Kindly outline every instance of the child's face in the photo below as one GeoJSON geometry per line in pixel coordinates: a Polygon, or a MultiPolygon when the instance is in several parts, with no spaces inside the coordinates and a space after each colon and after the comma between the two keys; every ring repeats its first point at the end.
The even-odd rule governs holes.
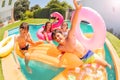
{"type": "Polygon", "coordinates": [[[47,26],[48,31],[51,27],[51,23],[48,23],[47,26]]]}
{"type": "Polygon", "coordinates": [[[61,33],[56,33],[55,37],[55,41],[61,44],[64,42],[65,38],[61,33]]]}
{"type": "Polygon", "coordinates": [[[61,27],[63,30],[66,30],[68,26],[67,27],[67,23],[64,22],[61,27]]]}
{"type": "Polygon", "coordinates": [[[27,35],[28,31],[27,29],[20,29],[21,36],[22,35],[27,35]]]}

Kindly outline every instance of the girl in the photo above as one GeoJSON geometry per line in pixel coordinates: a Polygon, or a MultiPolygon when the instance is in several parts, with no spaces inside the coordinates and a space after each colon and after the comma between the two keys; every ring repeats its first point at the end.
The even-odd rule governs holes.
{"type": "Polygon", "coordinates": [[[52,37],[48,34],[51,34],[52,30],[52,24],[50,22],[46,22],[45,27],[44,25],[44,30],[42,32],[44,36],[46,41],[49,43],[50,43],[49,37],[52,37]]]}

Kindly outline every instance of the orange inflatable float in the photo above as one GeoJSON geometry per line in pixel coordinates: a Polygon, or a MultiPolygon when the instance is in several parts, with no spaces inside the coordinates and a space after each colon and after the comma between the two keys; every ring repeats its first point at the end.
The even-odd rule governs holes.
{"type": "MultiPolygon", "coordinates": [[[[56,46],[49,44],[42,44],[32,47],[29,48],[28,53],[30,53],[30,59],[33,60],[40,61],[54,66],[59,67],[63,67],[72,68],[80,66],[82,63],[82,62],[76,55],[69,53],[65,53],[61,58],[61,59],[58,58],[59,54],[60,56],[61,54],[59,50],[57,50],[56,46]]],[[[24,55],[20,50],[18,45],[16,45],[16,49],[15,50],[18,55],[22,58],[26,57],[24,55]]]]}
{"type": "MultiPolygon", "coordinates": [[[[72,69],[67,68],[59,74],[52,79],[53,80],[108,80],[107,77],[107,73],[105,68],[95,63],[90,63],[92,64],[84,64],[76,68],[72,68],[72,69]]],[[[100,49],[98,49],[94,51],[97,55],[98,54],[104,58],[104,49],[102,48],[100,49]]],[[[66,56],[68,55],[63,55],[66,56]]]]}
{"type": "MultiPolygon", "coordinates": [[[[64,55],[60,58],[58,58],[60,54],[61,55],[60,51],[56,48],[56,46],[49,44],[39,44],[41,45],[34,46],[29,48],[28,53],[30,53],[31,56],[30,57],[31,60],[34,60],[42,62],[56,67],[64,67],[65,69],[65,70],[53,78],[52,80],[91,80],[95,79],[98,80],[102,79],[103,80],[107,80],[107,76],[105,68],[95,63],[89,64],[83,64],[83,62],[75,55],[71,53],[67,53],[63,54],[64,55]]],[[[104,59],[104,49],[102,48],[100,49],[94,50],[95,53],[100,54],[104,59]]],[[[17,44],[16,49],[16,53],[22,58],[24,58],[24,55],[21,53],[19,48],[17,44]]]]}

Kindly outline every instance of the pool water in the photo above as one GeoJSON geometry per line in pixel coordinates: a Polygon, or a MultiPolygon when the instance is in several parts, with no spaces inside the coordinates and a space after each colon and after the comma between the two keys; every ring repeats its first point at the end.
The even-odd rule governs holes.
{"type": "MultiPolygon", "coordinates": [[[[21,70],[25,76],[27,80],[51,80],[53,78],[62,71],[65,69],[63,68],[58,68],[42,63],[43,62],[31,61],[29,62],[29,66],[30,66],[32,70],[32,74],[29,74],[26,70],[24,60],[19,57],[18,58],[21,66],[21,70]]],[[[106,68],[108,75],[108,80],[116,80],[115,72],[114,68],[114,64],[113,64],[111,56],[109,51],[106,45],[107,44],[104,44],[105,54],[106,52],[105,57],[106,61],[110,64],[112,65],[112,69],[107,68],[109,67],[106,68]]],[[[32,38],[34,41],[38,41],[39,40],[36,35],[37,30],[41,28],[43,25],[30,25],[30,30],[29,30],[31,34],[32,38]]],[[[80,27],[83,33],[93,33],[93,30],[90,24],[82,23],[80,23],[80,27]]],[[[8,31],[9,35],[17,34],[19,33],[19,29],[17,28],[13,29],[8,31]]],[[[71,24],[70,22],[71,21],[67,21],[68,25],[69,29],[71,24]]],[[[54,40],[53,43],[57,45],[57,44],[54,40]]]]}
{"type": "MultiPolygon", "coordinates": [[[[25,66],[24,59],[23,59],[18,56],[18,59],[20,63],[22,73],[24,74],[27,80],[51,80],[53,78],[62,71],[65,69],[63,68],[59,68],[52,66],[49,65],[44,63],[31,60],[30,59],[29,66],[32,70],[32,74],[29,74],[26,69],[25,66]]],[[[30,25],[30,29],[29,30],[31,34],[33,40],[35,41],[39,40],[38,39],[36,35],[37,30],[41,28],[43,26],[41,25],[30,25]]],[[[9,35],[18,34],[19,32],[19,28],[14,28],[16,29],[9,30],[8,33],[9,35]]]]}
{"type": "Polygon", "coordinates": [[[104,49],[106,54],[105,55],[105,59],[112,67],[112,69],[109,69],[107,66],[106,70],[108,74],[108,80],[116,80],[116,77],[114,68],[114,64],[111,57],[109,49],[108,49],[106,44],[104,44],[104,49]]]}

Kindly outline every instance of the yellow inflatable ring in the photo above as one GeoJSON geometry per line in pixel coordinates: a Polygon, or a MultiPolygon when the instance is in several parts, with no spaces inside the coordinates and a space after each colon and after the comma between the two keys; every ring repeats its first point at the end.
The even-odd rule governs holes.
{"type": "Polygon", "coordinates": [[[0,58],[5,57],[10,54],[14,47],[14,36],[13,35],[11,36],[7,37],[0,42],[0,58]]]}

